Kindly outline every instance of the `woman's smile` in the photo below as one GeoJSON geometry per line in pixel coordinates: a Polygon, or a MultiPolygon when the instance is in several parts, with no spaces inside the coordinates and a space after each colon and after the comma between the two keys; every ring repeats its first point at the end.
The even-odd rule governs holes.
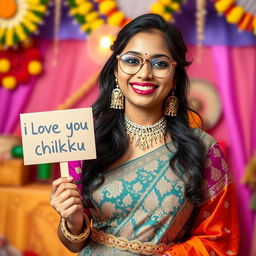
{"type": "Polygon", "coordinates": [[[131,86],[131,87],[136,94],[142,95],[146,95],[154,93],[157,89],[158,87],[157,85],[152,83],[146,82],[132,82],[128,84],[132,85],[131,86]]]}

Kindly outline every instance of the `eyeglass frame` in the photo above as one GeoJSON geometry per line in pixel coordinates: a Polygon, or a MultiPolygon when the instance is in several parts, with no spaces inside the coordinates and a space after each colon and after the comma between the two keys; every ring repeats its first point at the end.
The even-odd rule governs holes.
{"type": "MultiPolygon", "coordinates": [[[[142,62],[140,68],[134,73],[128,73],[124,71],[121,67],[120,65],[120,67],[123,72],[129,75],[133,75],[140,71],[146,61],[148,61],[148,63],[149,63],[151,59],[155,58],[157,57],[147,58],[142,58],[142,57],[137,55],[133,53],[123,53],[125,54],[120,54],[116,55],[117,60],[119,60],[122,56],[127,55],[134,55],[140,59],[142,60],[142,62]]],[[[156,77],[160,78],[164,78],[168,76],[172,71],[173,69],[171,68],[169,73],[166,76],[162,77],[157,76],[153,74],[152,70],[152,66],[150,64],[150,73],[156,77]]],[[[164,55],[164,57],[168,59],[170,61],[171,65],[176,66],[177,66],[177,62],[171,59],[167,56],[164,55]]]]}

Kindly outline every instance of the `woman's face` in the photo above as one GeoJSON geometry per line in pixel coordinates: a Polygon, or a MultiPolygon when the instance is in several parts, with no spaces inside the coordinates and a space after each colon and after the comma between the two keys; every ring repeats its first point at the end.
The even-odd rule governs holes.
{"type": "MultiPolygon", "coordinates": [[[[121,61],[119,58],[117,67],[115,73],[119,86],[125,97],[125,110],[128,111],[132,108],[153,109],[162,110],[163,103],[173,86],[173,79],[175,68],[175,66],[171,64],[171,72],[165,77],[156,77],[152,72],[151,66],[149,61],[144,62],[140,70],[134,74],[127,74],[120,67],[121,61]]],[[[159,56],[164,60],[168,58],[173,61],[173,58],[167,46],[164,35],[161,31],[155,29],[145,32],[140,32],[133,36],[123,50],[120,55],[128,53],[131,53],[144,59],[154,58],[151,62],[153,65],[156,58],[157,61],[159,56]]],[[[128,59],[128,62],[134,62],[134,59],[128,59]]],[[[155,64],[154,69],[157,69],[159,64],[155,64]]]]}

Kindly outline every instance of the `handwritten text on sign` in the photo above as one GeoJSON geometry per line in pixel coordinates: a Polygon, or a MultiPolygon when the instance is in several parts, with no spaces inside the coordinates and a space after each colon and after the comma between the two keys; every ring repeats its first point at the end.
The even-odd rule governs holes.
{"type": "Polygon", "coordinates": [[[92,108],[84,108],[82,109],[76,109],[42,112],[24,114],[20,114],[22,134],[22,140],[24,155],[24,161],[25,165],[33,164],[57,162],[88,159],[92,159],[96,158],[95,141],[93,125],[92,108]]]}

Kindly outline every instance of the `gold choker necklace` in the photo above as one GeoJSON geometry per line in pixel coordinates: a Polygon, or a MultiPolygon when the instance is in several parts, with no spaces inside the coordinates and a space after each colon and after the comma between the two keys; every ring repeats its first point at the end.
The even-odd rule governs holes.
{"type": "Polygon", "coordinates": [[[139,125],[133,122],[125,115],[125,120],[127,135],[131,143],[134,142],[136,147],[138,146],[140,149],[144,150],[149,148],[153,146],[153,142],[157,143],[159,140],[159,142],[163,142],[165,137],[166,124],[166,120],[163,116],[159,121],[154,124],[149,126],[145,126],[139,125]]]}

